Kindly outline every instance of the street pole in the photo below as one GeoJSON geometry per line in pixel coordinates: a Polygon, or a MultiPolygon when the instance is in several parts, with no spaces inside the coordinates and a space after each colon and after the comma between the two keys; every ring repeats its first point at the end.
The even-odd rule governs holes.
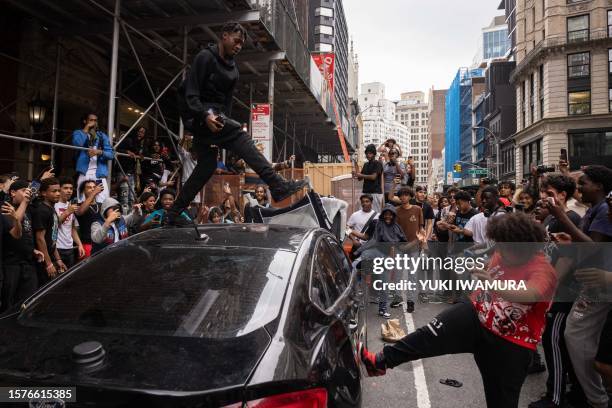
{"type": "MultiPolygon", "coordinates": [[[[111,61],[110,78],[109,93],[108,116],[108,130],[109,142],[112,148],[113,146],[113,136],[115,124],[115,115],[117,76],[118,58],[119,36],[119,20],[121,4],[121,0],[115,0],[115,9],[113,19],[113,35],[111,61]]],[[[111,186],[112,169],[113,165],[113,161],[112,159],[108,161],[108,185],[111,186]]]]}
{"type": "Polygon", "coordinates": [[[499,183],[500,179],[500,141],[498,137],[489,129],[485,127],[481,126],[476,126],[478,127],[473,127],[473,129],[482,129],[486,131],[494,140],[496,144],[496,177],[499,183]]]}
{"type": "MultiPolygon", "coordinates": [[[[53,103],[52,133],[51,141],[54,143],[57,141],[57,132],[58,110],[58,102],[59,88],[60,76],[61,54],[61,42],[58,38],[57,47],[55,81],[53,103]]],[[[50,162],[52,166],[55,166],[55,149],[51,147],[51,158],[50,162]]]]}

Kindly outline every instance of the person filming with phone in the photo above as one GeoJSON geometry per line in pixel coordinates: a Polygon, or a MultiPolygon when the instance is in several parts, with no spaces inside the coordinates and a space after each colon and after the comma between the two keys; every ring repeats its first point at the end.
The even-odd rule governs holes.
{"type": "MultiPolygon", "coordinates": [[[[82,120],[83,128],[75,130],[72,135],[72,145],[89,149],[87,150],[79,150],[76,159],[76,171],[78,174],[77,187],[87,180],[98,180],[105,189],[96,196],[96,201],[101,204],[105,199],[109,197],[109,187],[106,180],[108,176],[108,161],[114,159],[114,153],[110,144],[109,136],[105,133],[98,129],[98,118],[96,114],[92,113],[88,113],[82,120]]],[[[85,196],[79,195],[79,202],[85,201],[85,196]]]]}

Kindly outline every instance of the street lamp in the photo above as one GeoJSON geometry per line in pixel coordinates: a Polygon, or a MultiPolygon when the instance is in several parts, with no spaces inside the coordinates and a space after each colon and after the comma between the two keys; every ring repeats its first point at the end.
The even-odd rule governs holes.
{"type": "Polygon", "coordinates": [[[485,130],[495,141],[496,147],[496,176],[497,180],[500,180],[500,140],[497,135],[496,135],[489,129],[485,127],[481,126],[477,126],[473,127],[474,130],[479,129],[485,130]]]}
{"type": "Polygon", "coordinates": [[[30,123],[33,128],[38,129],[44,122],[46,116],[47,108],[43,101],[40,98],[40,94],[28,104],[28,109],[29,119],[30,123]]]}

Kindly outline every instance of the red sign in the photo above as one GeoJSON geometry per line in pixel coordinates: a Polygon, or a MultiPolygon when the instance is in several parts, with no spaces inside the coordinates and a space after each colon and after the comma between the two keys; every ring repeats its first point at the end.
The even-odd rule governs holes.
{"type": "Polygon", "coordinates": [[[313,54],[312,56],[314,61],[317,65],[323,76],[327,81],[331,90],[332,94],[334,90],[334,75],[335,53],[320,53],[318,54],[313,54]]]}

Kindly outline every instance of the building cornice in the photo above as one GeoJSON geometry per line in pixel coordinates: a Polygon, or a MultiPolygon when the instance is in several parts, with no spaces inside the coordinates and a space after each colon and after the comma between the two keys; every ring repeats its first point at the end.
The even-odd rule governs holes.
{"type": "Polygon", "coordinates": [[[575,125],[583,125],[584,129],[589,128],[597,127],[593,122],[597,120],[604,120],[609,122],[612,118],[612,113],[608,113],[606,114],[596,114],[576,116],[568,116],[556,118],[545,118],[512,135],[513,139],[517,140],[529,137],[536,133],[539,135],[543,133],[566,131],[570,128],[575,128],[575,125]]]}
{"type": "Polygon", "coordinates": [[[526,73],[530,72],[540,64],[541,60],[550,55],[570,52],[582,50],[585,48],[592,48],[596,47],[607,48],[612,46],[612,37],[609,38],[606,31],[596,31],[591,33],[589,40],[568,42],[566,36],[558,37],[553,37],[547,38],[540,42],[530,51],[526,55],[517,65],[510,77],[510,82],[514,84],[520,80],[526,73]]]}

